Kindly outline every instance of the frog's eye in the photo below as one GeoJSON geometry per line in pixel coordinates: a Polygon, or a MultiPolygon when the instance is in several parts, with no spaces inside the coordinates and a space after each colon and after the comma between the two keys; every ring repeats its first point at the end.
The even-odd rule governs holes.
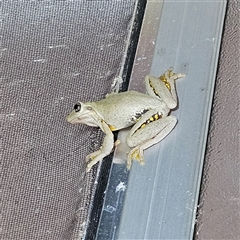
{"type": "Polygon", "coordinates": [[[81,105],[82,104],[78,103],[74,105],[74,108],[75,112],[79,112],[81,109],[81,105]]]}

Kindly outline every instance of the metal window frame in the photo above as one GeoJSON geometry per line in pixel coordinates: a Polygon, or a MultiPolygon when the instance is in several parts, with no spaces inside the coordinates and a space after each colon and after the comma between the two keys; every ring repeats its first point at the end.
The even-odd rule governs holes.
{"type": "MultiPolygon", "coordinates": [[[[150,73],[154,75],[159,75],[172,66],[176,72],[182,72],[188,74],[185,78],[177,81],[177,90],[179,102],[179,106],[172,114],[178,118],[178,124],[171,134],[164,140],[145,151],[146,165],[143,167],[134,162],[131,171],[127,171],[125,164],[127,147],[117,148],[114,154],[111,170],[97,232],[96,239],[192,239],[193,235],[205,149],[218,61],[222,32],[227,0],[211,1],[147,1],[143,23],[132,72],[129,89],[145,92],[143,82],[144,76],[150,73]]],[[[123,142],[128,130],[119,132],[118,138],[123,142]]]]}

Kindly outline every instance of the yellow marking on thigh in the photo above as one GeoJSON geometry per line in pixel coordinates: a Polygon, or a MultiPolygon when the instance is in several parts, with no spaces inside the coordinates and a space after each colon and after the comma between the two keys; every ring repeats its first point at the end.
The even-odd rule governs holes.
{"type": "Polygon", "coordinates": [[[165,85],[168,89],[170,92],[171,90],[171,86],[169,82],[167,80],[165,76],[166,75],[161,75],[159,78],[165,85]]]}
{"type": "Polygon", "coordinates": [[[162,116],[162,114],[158,113],[155,114],[145,121],[136,131],[143,128],[148,124],[154,121],[159,120],[162,116]]]}

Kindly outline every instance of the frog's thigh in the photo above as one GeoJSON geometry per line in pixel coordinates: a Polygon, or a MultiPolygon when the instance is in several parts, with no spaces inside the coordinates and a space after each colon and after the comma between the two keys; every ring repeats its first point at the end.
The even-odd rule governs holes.
{"type": "MultiPolygon", "coordinates": [[[[150,146],[160,141],[168,135],[177,123],[177,120],[175,116],[170,115],[154,121],[147,124],[144,127],[136,129],[133,133],[131,130],[126,139],[127,144],[129,147],[133,147],[141,145],[146,143],[147,147],[147,142],[151,143],[151,145],[150,146]]],[[[146,147],[143,149],[148,148],[146,147]]]]}
{"type": "MultiPolygon", "coordinates": [[[[128,155],[127,168],[129,169],[131,168],[131,164],[133,159],[137,160],[142,165],[145,163],[143,153],[144,150],[155,144],[159,142],[169,134],[176,124],[177,123],[177,119],[173,116],[168,116],[154,122],[153,122],[148,125],[152,124],[152,129],[154,124],[154,128],[158,129],[157,133],[152,137],[149,137],[148,133],[146,131],[145,136],[146,136],[144,139],[144,135],[136,136],[128,136],[131,138],[135,138],[131,143],[135,142],[134,148],[130,151],[128,155]]],[[[139,129],[139,131],[142,130],[142,132],[138,134],[144,133],[143,132],[144,127],[143,129],[139,129]]]]}
{"type": "Polygon", "coordinates": [[[146,149],[155,144],[159,142],[165,138],[172,130],[175,126],[177,122],[177,120],[175,116],[170,115],[156,122],[158,124],[156,124],[157,126],[155,127],[159,127],[159,129],[158,134],[154,137],[141,144],[139,147],[141,152],[145,149],[146,149]]]}

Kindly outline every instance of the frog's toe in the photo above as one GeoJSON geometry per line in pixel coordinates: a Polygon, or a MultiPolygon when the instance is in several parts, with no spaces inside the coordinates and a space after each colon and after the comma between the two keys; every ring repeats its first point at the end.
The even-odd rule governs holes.
{"type": "Polygon", "coordinates": [[[86,171],[87,172],[89,172],[91,169],[98,161],[97,162],[92,159],[92,161],[91,161],[87,164],[86,171]]]}
{"type": "Polygon", "coordinates": [[[90,154],[88,154],[85,159],[85,162],[89,162],[90,160],[90,154]]]}
{"type": "Polygon", "coordinates": [[[94,159],[95,157],[93,154],[93,153],[89,154],[88,154],[85,159],[85,160],[87,163],[94,159]]]}
{"type": "Polygon", "coordinates": [[[145,161],[143,157],[139,160],[139,162],[141,166],[145,165],[145,161]]]}
{"type": "Polygon", "coordinates": [[[87,155],[85,161],[86,159],[86,163],[87,162],[94,160],[97,156],[101,154],[101,150],[99,148],[99,150],[94,152],[87,155]]]}
{"type": "Polygon", "coordinates": [[[135,148],[131,150],[128,155],[127,160],[127,169],[130,170],[132,164],[132,160],[136,157],[134,157],[136,150],[135,148]]]}
{"type": "Polygon", "coordinates": [[[92,167],[93,166],[89,166],[89,163],[86,168],[86,172],[89,172],[92,167]]]}
{"type": "Polygon", "coordinates": [[[142,155],[139,147],[135,147],[137,148],[135,149],[134,150],[131,155],[132,155],[132,159],[136,160],[137,161],[142,165],[145,163],[143,155],[142,155]]]}
{"type": "Polygon", "coordinates": [[[136,149],[132,149],[134,150],[130,152],[131,154],[131,158],[137,160],[138,161],[140,157],[139,149],[138,148],[134,148],[136,149]]]}

